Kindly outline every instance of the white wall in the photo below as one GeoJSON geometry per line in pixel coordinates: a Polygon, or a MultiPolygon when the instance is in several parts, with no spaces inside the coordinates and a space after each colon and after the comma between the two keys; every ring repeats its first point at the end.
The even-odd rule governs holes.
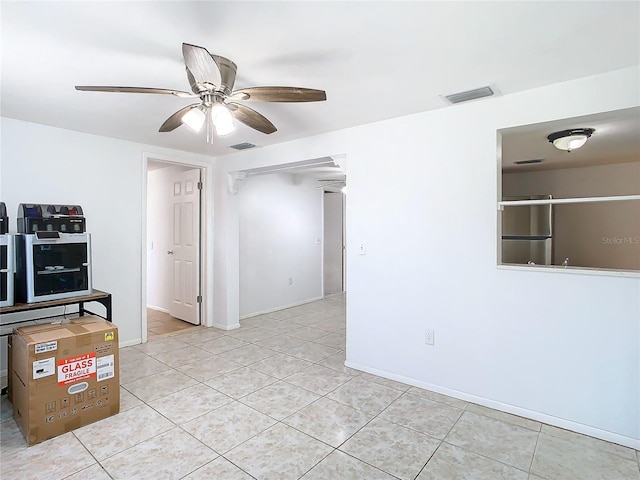
{"type": "Polygon", "coordinates": [[[322,298],[322,246],[316,242],[322,238],[322,190],[317,188],[314,181],[287,174],[270,174],[250,177],[243,181],[238,192],[239,212],[240,307],[241,318],[322,298]]]}
{"type": "Polygon", "coordinates": [[[205,165],[211,163],[211,159],[196,155],[55,128],[2,117],[1,130],[2,139],[0,165],[0,196],[9,209],[11,229],[15,232],[17,205],[22,202],[66,204],[81,204],[87,219],[87,230],[92,233],[93,287],[109,292],[113,295],[113,320],[119,329],[121,344],[133,344],[141,342],[141,310],[145,302],[141,294],[143,254],[145,250],[142,237],[143,211],[143,183],[146,172],[143,168],[143,152],[154,152],[159,158],[168,157],[205,165]]]}
{"type": "MultiPolygon", "coordinates": [[[[639,448],[640,444],[640,284],[638,277],[587,276],[569,272],[537,272],[497,268],[497,207],[498,192],[497,129],[638,106],[640,102],[638,67],[509,95],[400,118],[219,158],[220,182],[227,171],[345,153],[349,192],[347,200],[347,364],[358,368],[639,448]],[[435,329],[435,346],[426,346],[423,341],[425,328],[435,329]],[[356,247],[363,242],[367,248],[366,256],[357,255],[356,247]]],[[[218,246],[227,261],[218,281],[233,272],[234,246],[223,240],[218,246]]],[[[215,212],[232,225],[234,208],[222,208],[215,212]]],[[[231,281],[225,294],[229,306],[237,294],[231,281]]]]}

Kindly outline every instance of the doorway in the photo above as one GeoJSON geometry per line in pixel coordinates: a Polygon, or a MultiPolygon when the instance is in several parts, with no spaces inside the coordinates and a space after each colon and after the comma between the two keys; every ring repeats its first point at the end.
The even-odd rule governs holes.
{"type": "Polygon", "coordinates": [[[201,213],[201,169],[192,166],[148,160],[147,172],[147,339],[151,340],[201,325],[201,213]]]}
{"type": "Polygon", "coordinates": [[[325,191],[323,196],[324,226],[323,276],[324,290],[325,295],[340,293],[344,291],[345,270],[344,265],[344,253],[345,249],[344,236],[344,194],[340,191],[335,192],[325,191]]]}

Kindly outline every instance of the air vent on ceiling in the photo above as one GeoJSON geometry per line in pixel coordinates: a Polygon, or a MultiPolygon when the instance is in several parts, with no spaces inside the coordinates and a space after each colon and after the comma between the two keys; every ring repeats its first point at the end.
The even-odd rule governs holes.
{"type": "Polygon", "coordinates": [[[232,145],[229,147],[237,150],[241,150],[250,149],[255,147],[257,146],[253,144],[248,142],[245,142],[233,145],[232,145]]]}
{"type": "Polygon", "coordinates": [[[444,96],[443,98],[446,99],[449,103],[454,104],[465,102],[477,99],[494,95],[494,90],[490,86],[486,86],[475,89],[467,91],[452,94],[444,96]]]}
{"type": "Polygon", "coordinates": [[[521,165],[536,164],[541,163],[545,160],[543,159],[532,159],[528,160],[524,160],[516,161],[514,163],[517,165],[521,165]]]}

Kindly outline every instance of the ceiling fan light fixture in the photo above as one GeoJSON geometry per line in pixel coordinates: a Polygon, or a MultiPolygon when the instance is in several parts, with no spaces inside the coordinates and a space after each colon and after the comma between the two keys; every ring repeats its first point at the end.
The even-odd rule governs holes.
{"type": "Polygon", "coordinates": [[[211,117],[216,130],[216,133],[221,136],[227,135],[233,132],[235,128],[233,116],[229,110],[223,105],[219,103],[213,105],[211,112],[211,117]]]}
{"type": "Polygon", "coordinates": [[[554,145],[557,149],[569,152],[583,146],[595,130],[592,128],[580,128],[576,129],[573,129],[556,132],[547,136],[548,141],[554,145]]]}
{"type": "Polygon", "coordinates": [[[180,121],[192,130],[197,133],[201,130],[204,124],[206,119],[205,109],[201,104],[200,106],[193,108],[186,113],[182,117],[180,121]]]}

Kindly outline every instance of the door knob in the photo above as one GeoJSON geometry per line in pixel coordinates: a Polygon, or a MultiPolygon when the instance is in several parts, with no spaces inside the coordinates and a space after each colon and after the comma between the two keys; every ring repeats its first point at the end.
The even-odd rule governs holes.
{"type": "Polygon", "coordinates": [[[174,251],[173,253],[173,250],[169,250],[168,249],[167,254],[172,255],[173,255],[174,251]]]}

